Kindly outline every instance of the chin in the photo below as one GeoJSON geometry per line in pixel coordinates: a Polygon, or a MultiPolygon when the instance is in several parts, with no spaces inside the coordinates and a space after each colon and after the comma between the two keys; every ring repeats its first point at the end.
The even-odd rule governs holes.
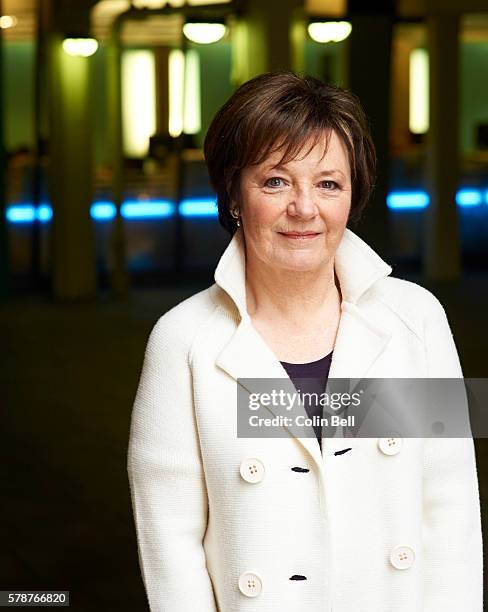
{"type": "Polygon", "coordinates": [[[290,256],[288,253],[287,256],[282,258],[279,263],[279,266],[290,271],[303,272],[314,270],[324,264],[325,260],[325,257],[310,256],[309,254],[303,254],[303,257],[290,256]]]}

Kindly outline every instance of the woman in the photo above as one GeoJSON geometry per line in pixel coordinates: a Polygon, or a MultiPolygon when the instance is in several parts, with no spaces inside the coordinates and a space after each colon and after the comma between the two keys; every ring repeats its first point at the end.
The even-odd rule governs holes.
{"type": "Polygon", "coordinates": [[[390,277],[392,269],[346,225],[358,219],[374,187],[375,151],[360,104],[350,92],[289,73],[266,73],[241,86],[216,115],[208,131],[204,148],[211,181],[218,195],[219,221],[233,237],[217,265],[214,284],[171,309],[159,319],[149,338],[132,418],[128,464],[142,572],[151,610],[165,612],[327,612],[482,611],[482,549],[477,475],[472,439],[387,438],[329,439],[321,446],[311,437],[250,438],[236,436],[237,394],[253,391],[252,379],[316,377],[322,386],[327,378],[462,377],[459,359],[443,307],[431,293],[416,284],[390,277]]]}

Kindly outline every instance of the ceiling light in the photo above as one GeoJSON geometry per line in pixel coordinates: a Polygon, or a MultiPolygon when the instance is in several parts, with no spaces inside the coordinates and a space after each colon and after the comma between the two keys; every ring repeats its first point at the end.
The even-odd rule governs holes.
{"type": "Polygon", "coordinates": [[[207,44],[214,43],[222,39],[226,33],[226,26],[222,23],[206,23],[190,22],[183,25],[183,33],[187,39],[193,42],[201,44],[207,44]]]}
{"type": "Polygon", "coordinates": [[[0,29],[8,29],[13,27],[17,24],[18,20],[15,16],[6,15],[2,15],[4,16],[0,16],[0,29]]]}
{"type": "Polygon", "coordinates": [[[98,47],[98,43],[96,39],[90,38],[66,38],[63,42],[63,49],[68,55],[80,57],[88,57],[92,55],[97,51],[98,47]]]}
{"type": "Polygon", "coordinates": [[[308,25],[308,33],[313,40],[320,43],[337,42],[343,41],[348,37],[352,30],[352,27],[350,23],[345,21],[336,21],[318,22],[314,21],[308,25]]]}

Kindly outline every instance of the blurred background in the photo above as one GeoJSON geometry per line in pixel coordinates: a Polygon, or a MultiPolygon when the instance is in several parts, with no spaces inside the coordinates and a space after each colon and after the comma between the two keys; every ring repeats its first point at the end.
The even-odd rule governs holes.
{"type": "MultiPolygon", "coordinates": [[[[74,610],[148,610],[139,570],[125,464],[130,415],[148,335],[157,318],[176,303],[213,283],[213,271],[230,237],[218,224],[216,205],[203,158],[202,143],[211,118],[236,88],[257,73],[288,68],[352,90],[360,99],[369,118],[378,156],[378,178],[374,196],[360,225],[353,229],[393,266],[393,275],[415,281],[434,292],[446,308],[466,377],[487,377],[488,247],[488,4],[483,0],[186,0],[0,0],[0,318],[2,345],[3,418],[6,430],[2,446],[1,589],[70,589],[74,610]]],[[[488,498],[488,453],[486,440],[475,440],[484,520],[488,498]]]]}

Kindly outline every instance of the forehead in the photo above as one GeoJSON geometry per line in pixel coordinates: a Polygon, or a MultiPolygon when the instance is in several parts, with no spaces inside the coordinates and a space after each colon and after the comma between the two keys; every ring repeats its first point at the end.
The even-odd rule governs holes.
{"type": "Polygon", "coordinates": [[[314,144],[314,138],[309,138],[300,148],[294,158],[288,160],[284,159],[284,152],[283,148],[279,148],[273,151],[259,166],[263,168],[273,168],[280,166],[289,168],[298,167],[302,167],[305,165],[317,166],[321,169],[327,169],[331,167],[337,168],[341,170],[345,173],[349,173],[349,165],[347,149],[341,138],[337,135],[335,131],[331,131],[328,141],[325,133],[319,136],[314,144]]]}

